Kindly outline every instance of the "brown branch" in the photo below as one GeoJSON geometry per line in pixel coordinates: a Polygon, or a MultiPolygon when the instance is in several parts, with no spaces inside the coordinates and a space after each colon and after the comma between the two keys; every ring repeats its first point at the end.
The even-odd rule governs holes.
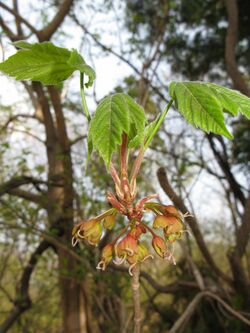
{"type": "Polygon", "coordinates": [[[41,30],[37,32],[38,37],[40,42],[45,41],[47,41],[51,39],[52,35],[56,32],[58,28],[62,23],[65,17],[69,12],[70,9],[73,4],[74,0],[64,0],[60,6],[58,11],[50,23],[45,27],[41,30]]]}
{"type": "MultiPolygon", "coordinates": [[[[6,130],[10,123],[14,122],[20,118],[33,119],[40,121],[35,115],[21,114],[16,114],[18,115],[14,115],[10,117],[0,129],[0,132],[6,130]]],[[[39,141],[41,141],[40,139],[39,141]]]]}
{"type": "MultiPolygon", "coordinates": [[[[209,265],[214,271],[217,274],[226,281],[231,284],[232,282],[230,278],[223,272],[219,268],[215,263],[206,245],[200,230],[197,219],[193,216],[188,216],[186,220],[191,229],[193,233],[200,250],[203,256],[209,265]]],[[[177,194],[171,186],[169,182],[164,168],[159,168],[157,172],[158,179],[161,186],[164,191],[172,201],[177,208],[184,214],[189,211],[181,198],[177,194]]]]}
{"type": "MultiPolygon", "coordinates": [[[[21,22],[29,28],[31,32],[34,32],[32,33],[37,34],[38,31],[24,18],[17,12],[13,9],[9,7],[1,1],[0,2],[0,7],[1,7],[5,10],[12,14],[15,18],[19,20],[19,22],[21,22]]],[[[20,39],[20,37],[18,36],[19,38],[17,39],[20,39]]]]}
{"type": "Polygon", "coordinates": [[[225,59],[227,71],[233,82],[234,87],[245,95],[250,96],[250,90],[240,72],[237,65],[236,56],[236,50],[238,39],[238,28],[239,20],[237,0],[224,0],[225,5],[228,17],[228,26],[225,43],[225,59]]]}
{"type": "Polygon", "coordinates": [[[42,195],[38,195],[34,193],[30,192],[20,189],[15,189],[7,191],[7,193],[17,197],[21,198],[39,205],[44,208],[47,208],[46,202],[43,197],[42,195]]]}
{"type": "MultiPolygon", "coordinates": [[[[15,21],[16,23],[16,27],[18,36],[22,36],[24,35],[23,33],[22,24],[21,26],[21,21],[16,17],[15,21]]],[[[19,5],[18,0],[13,0],[13,5],[15,12],[19,14],[20,16],[19,9],[19,5]]]]}
{"type": "MultiPolygon", "coordinates": [[[[37,36],[40,42],[46,41],[50,40],[52,36],[56,31],[58,28],[62,23],[65,17],[68,13],[74,1],[75,0],[64,0],[60,7],[58,11],[52,20],[47,26],[40,30],[37,30],[34,26],[30,24],[28,20],[21,16],[16,9],[13,9],[8,6],[2,2],[0,2],[0,7],[12,14],[18,22],[20,27],[20,23],[22,23],[33,33],[37,36]]],[[[4,23],[0,21],[0,23],[5,31],[6,31],[9,37],[12,36],[12,41],[13,39],[17,40],[23,38],[19,35],[15,35],[4,23]]],[[[18,29],[20,32],[20,28],[18,29]]]]}
{"type": "Polygon", "coordinates": [[[70,146],[72,146],[83,140],[85,140],[87,137],[86,133],[85,135],[81,135],[70,141],[70,146]]]}
{"type": "Polygon", "coordinates": [[[213,299],[215,300],[223,306],[227,311],[240,320],[249,326],[250,326],[250,321],[233,308],[222,299],[218,296],[209,291],[204,291],[199,293],[193,298],[193,299],[179,318],[174,324],[168,333],[176,333],[180,331],[184,324],[188,321],[195,311],[196,308],[200,302],[204,297],[208,297],[213,299]]]}
{"type": "Polygon", "coordinates": [[[20,37],[16,35],[5,23],[0,14],[0,26],[1,26],[3,30],[10,39],[10,40],[14,41],[13,42],[18,40],[19,38],[20,37]]]}
{"type": "Polygon", "coordinates": [[[30,297],[29,292],[29,288],[31,276],[41,255],[51,246],[47,241],[43,240],[39,245],[31,256],[29,261],[27,265],[24,269],[20,282],[20,286],[18,292],[15,303],[15,307],[13,309],[10,313],[8,317],[0,326],[0,333],[6,333],[12,326],[15,322],[21,315],[24,312],[30,308],[32,303],[30,297]]]}
{"type": "Polygon", "coordinates": [[[20,176],[18,177],[14,177],[4,183],[0,184],[0,196],[10,192],[23,185],[30,184],[47,184],[44,181],[36,179],[32,177],[24,176],[20,176]]]}
{"type": "MultiPolygon", "coordinates": [[[[232,172],[226,155],[221,153],[217,149],[214,141],[215,135],[210,133],[206,135],[207,138],[210,146],[216,159],[224,174],[227,179],[230,186],[230,188],[235,197],[236,198],[240,201],[244,208],[245,202],[245,198],[244,194],[241,189],[240,185],[235,178],[232,172]]],[[[224,142],[219,140],[222,145],[223,143],[224,142]]]]}

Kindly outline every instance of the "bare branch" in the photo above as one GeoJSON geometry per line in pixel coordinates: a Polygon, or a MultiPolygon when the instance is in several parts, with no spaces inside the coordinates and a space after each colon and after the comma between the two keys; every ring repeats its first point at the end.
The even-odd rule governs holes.
{"type": "Polygon", "coordinates": [[[250,326],[250,321],[233,308],[217,295],[216,295],[209,291],[204,291],[197,294],[190,303],[182,314],[169,331],[168,333],[177,333],[190,318],[193,314],[195,312],[196,308],[204,296],[205,297],[209,297],[215,300],[219,303],[229,312],[234,316],[246,324],[250,326]]]}
{"type": "Polygon", "coordinates": [[[58,11],[50,23],[45,27],[41,30],[37,32],[40,41],[46,41],[51,39],[52,35],[56,32],[58,28],[62,23],[65,17],[69,12],[70,9],[73,4],[74,0],[64,0],[60,6],[58,11]]]}
{"type": "Polygon", "coordinates": [[[3,194],[8,193],[23,185],[28,184],[45,184],[47,183],[41,180],[26,176],[19,176],[11,178],[9,181],[8,181],[4,183],[0,184],[0,196],[5,195],[3,194]]]}

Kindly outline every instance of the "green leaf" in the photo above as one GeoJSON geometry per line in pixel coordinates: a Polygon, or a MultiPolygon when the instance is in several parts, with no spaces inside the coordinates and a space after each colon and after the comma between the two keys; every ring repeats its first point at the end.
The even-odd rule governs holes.
{"type": "Polygon", "coordinates": [[[130,96],[122,93],[118,93],[104,98],[98,106],[94,116],[90,122],[89,137],[93,145],[93,148],[97,150],[108,166],[111,160],[113,153],[117,150],[117,146],[121,145],[122,141],[122,134],[124,133],[128,134],[128,146],[137,135],[141,136],[138,140],[139,144],[141,144],[143,140],[143,133],[145,125],[145,116],[143,108],[136,103],[130,96]]]}
{"type": "Polygon", "coordinates": [[[207,83],[206,85],[213,91],[214,95],[216,95],[220,102],[223,108],[234,115],[237,115],[238,113],[239,112],[244,115],[249,119],[250,119],[250,98],[245,95],[242,94],[238,91],[227,88],[211,83],[207,83]]]}
{"type": "MultiPolygon", "coordinates": [[[[171,82],[169,92],[171,97],[174,99],[176,107],[188,122],[202,129],[207,132],[211,132],[223,135],[231,140],[233,137],[226,127],[223,112],[223,105],[227,105],[227,109],[229,106],[229,100],[223,95],[219,97],[212,91],[207,83],[197,82],[171,82]]],[[[232,113],[235,112],[231,110],[232,113]]]]}
{"type": "Polygon", "coordinates": [[[32,44],[27,42],[28,41],[21,40],[11,43],[13,45],[19,48],[24,49],[30,49],[32,48],[32,44]]]}
{"type": "Polygon", "coordinates": [[[74,71],[78,70],[86,74],[89,78],[88,85],[92,84],[95,77],[94,71],[87,65],[79,53],[75,50],[71,51],[65,48],[58,47],[49,42],[31,44],[24,41],[18,41],[13,44],[21,49],[17,53],[10,57],[5,61],[0,64],[0,70],[6,74],[14,77],[18,80],[28,80],[39,81],[46,85],[57,85],[71,76],[74,71]]]}
{"type": "Polygon", "coordinates": [[[128,137],[129,141],[128,147],[132,149],[133,148],[137,148],[142,142],[144,138],[144,131],[142,131],[138,132],[135,126],[135,124],[131,124],[131,126],[128,137]]]}
{"type": "Polygon", "coordinates": [[[89,66],[87,65],[82,57],[76,50],[72,50],[70,57],[68,61],[68,64],[88,76],[88,82],[84,84],[87,88],[93,85],[94,80],[96,79],[96,75],[94,70],[89,66]]]}

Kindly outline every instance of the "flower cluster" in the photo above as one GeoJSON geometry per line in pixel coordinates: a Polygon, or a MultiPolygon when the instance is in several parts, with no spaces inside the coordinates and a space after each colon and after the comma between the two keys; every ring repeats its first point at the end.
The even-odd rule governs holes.
{"type": "MultiPolygon", "coordinates": [[[[171,248],[171,244],[180,238],[184,230],[183,217],[173,205],[162,205],[145,200],[136,206],[140,208],[139,214],[137,210],[137,216],[141,217],[146,210],[149,210],[156,214],[153,225],[153,229],[148,226],[148,225],[141,221],[141,218],[131,218],[128,224],[116,238],[102,249],[101,258],[96,269],[104,270],[112,261],[118,265],[126,262],[129,266],[129,273],[132,274],[132,270],[135,265],[153,257],[150,253],[146,243],[141,240],[143,234],[149,232],[152,237],[152,247],[157,255],[171,261],[175,264],[175,262],[171,248]],[[162,230],[162,237],[158,235],[152,230],[157,229],[162,230]]],[[[113,208],[91,220],[81,222],[74,227],[72,234],[72,241],[73,247],[80,240],[86,240],[89,244],[97,246],[103,234],[104,229],[110,230],[114,228],[116,216],[118,211],[117,208],[113,208]]]]}
{"type": "Polygon", "coordinates": [[[165,238],[168,242],[172,243],[181,238],[182,234],[184,230],[183,217],[174,206],[170,205],[160,205],[157,203],[153,204],[151,203],[150,202],[152,211],[156,213],[156,215],[153,226],[154,229],[162,228],[165,238]]]}

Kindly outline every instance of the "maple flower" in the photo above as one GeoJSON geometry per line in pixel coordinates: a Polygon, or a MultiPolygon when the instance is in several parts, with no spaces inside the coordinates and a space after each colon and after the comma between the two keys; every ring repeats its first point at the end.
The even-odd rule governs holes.
{"type": "Polygon", "coordinates": [[[174,224],[170,225],[163,229],[166,240],[172,243],[181,238],[182,234],[183,234],[184,226],[182,222],[180,220],[174,224]]]}
{"type": "Polygon", "coordinates": [[[129,264],[130,265],[129,269],[129,273],[132,277],[132,270],[135,265],[140,262],[144,262],[145,260],[149,258],[153,258],[153,256],[149,253],[148,249],[142,242],[138,243],[138,252],[136,253],[132,256],[127,256],[127,261],[129,264]]]}
{"type": "Polygon", "coordinates": [[[159,236],[155,235],[154,234],[152,241],[152,245],[155,251],[160,257],[165,258],[167,255],[168,251],[167,246],[163,238],[159,236]]]}
{"type": "Polygon", "coordinates": [[[102,249],[101,259],[96,268],[101,270],[105,270],[107,266],[111,261],[113,257],[113,244],[108,244],[102,249]]]}
{"type": "Polygon", "coordinates": [[[138,253],[138,240],[129,233],[119,242],[119,243],[115,245],[115,250],[116,258],[115,263],[117,264],[121,264],[126,260],[128,256],[132,257],[134,255],[138,253]]]}
{"type": "Polygon", "coordinates": [[[86,221],[83,221],[75,226],[73,229],[72,234],[72,245],[75,246],[79,240],[86,240],[89,244],[94,245],[96,246],[100,240],[102,233],[102,229],[100,221],[98,221],[94,219],[86,221]]]}

